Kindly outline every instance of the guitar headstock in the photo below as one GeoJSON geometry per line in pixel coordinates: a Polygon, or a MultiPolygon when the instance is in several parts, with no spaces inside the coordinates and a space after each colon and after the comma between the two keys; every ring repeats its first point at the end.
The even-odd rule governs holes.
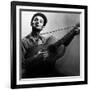
{"type": "Polygon", "coordinates": [[[80,23],[78,23],[74,26],[74,30],[76,35],[80,33],[80,23]]]}

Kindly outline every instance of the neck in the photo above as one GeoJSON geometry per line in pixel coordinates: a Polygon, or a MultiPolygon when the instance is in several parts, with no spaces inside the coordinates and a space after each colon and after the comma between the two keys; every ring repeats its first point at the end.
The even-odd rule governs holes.
{"type": "Polygon", "coordinates": [[[32,28],[31,36],[32,35],[34,37],[38,37],[39,35],[41,30],[35,29],[36,28],[32,28]]]}

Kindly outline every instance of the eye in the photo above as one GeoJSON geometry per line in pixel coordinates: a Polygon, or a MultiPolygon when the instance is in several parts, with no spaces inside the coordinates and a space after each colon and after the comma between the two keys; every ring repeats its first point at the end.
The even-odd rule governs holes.
{"type": "Polygon", "coordinates": [[[38,18],[35,18],[34,21],[38,21],[38,18]]]}
{"type": "Polygon", "coordinates": [[[40,23],[43,23],[43,20],[40,20],[40,23]]]}

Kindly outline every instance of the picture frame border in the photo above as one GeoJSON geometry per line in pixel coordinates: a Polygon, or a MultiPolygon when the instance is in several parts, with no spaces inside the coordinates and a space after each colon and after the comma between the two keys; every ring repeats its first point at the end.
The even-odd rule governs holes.
{"type": "Polygon", "coordinates": [[[11,36],[10,40],[11,40],[10,44],[10,48],[11,62],[11,87],[12,89],[19,88],[25,88],[40,87],[46,87],[55,86],[59,86],[74,85],[78,85],[87,84],[88,82],[88,74],[87,70],[88,64],[87,65],[88,61],[87,59],[88,55],[88,50],[87,52],[88,48],[88,41],[87,43],[88,39],[87,37],[88,29],[88,21],[87,23],[88,15],[88,6],[82,5],[77,5],[65,4],[61,4],[45,3],[29,2],[28,2],[12,1],[11,4],[11,34],[10,38],[11,36]],[[84,68],[84,72],[85,70],[84,75],[85,73],[84,77],[84,81],[80,81],[68,82],[64,82],[52,83],[36,84],[29,84],[25,85],[27,84],[20,85],[16,85],[16,7],[17,5],[28,6],[36,6],[45,7],[49,7],[62,8],[60,7],[65,8],[71,8],[80,9],[84,9],[85,13],[84,14],[85,18],[83,19],[85,19],[84,22],[85,20],[84,25],[85,25],[84,32],[85,32],[84,35],[85,35],[84,40],[84,52],[85,50],[84,55],[85,55],[84,62],[85,67],[84,68]]]}

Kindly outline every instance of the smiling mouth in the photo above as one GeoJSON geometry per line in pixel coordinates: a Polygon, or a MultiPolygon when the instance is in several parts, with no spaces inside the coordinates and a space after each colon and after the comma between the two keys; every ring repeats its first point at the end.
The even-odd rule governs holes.
{"type": "Polygon", "coordinates": [[[37,27],[40,25],[36,24],[34,25],[37,27]]]}

